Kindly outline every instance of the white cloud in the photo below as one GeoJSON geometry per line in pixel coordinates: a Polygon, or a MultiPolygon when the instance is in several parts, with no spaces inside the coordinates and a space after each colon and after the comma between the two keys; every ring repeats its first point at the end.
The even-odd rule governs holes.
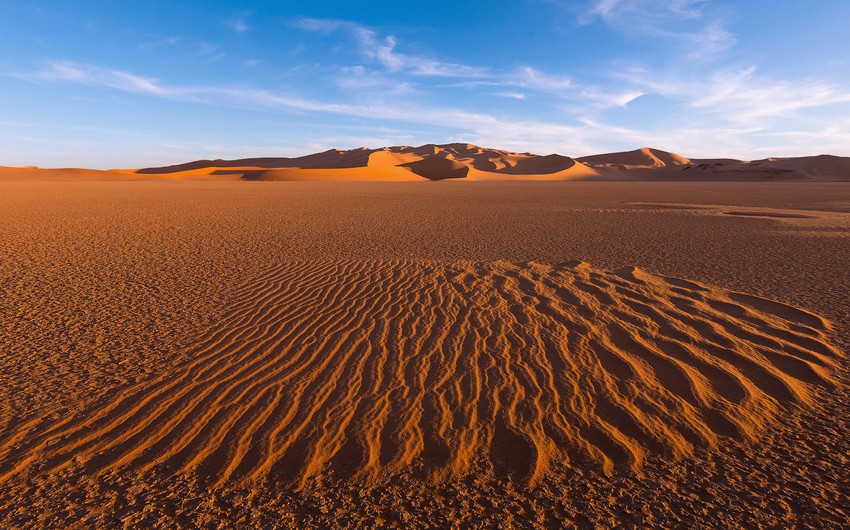
{"type": "Polygon", "coordinates": [[[381,72],[368,69],[361,65],[356,65],[348,67],[342,67],[334,77],[335,83],[340,87],[348,90],[359,91],[368,90],[370,94],[379,91],[384,95],[393,95],[405,93],[410,93],[415,91],[413,83],[386,76],[381,72]]]}
{"type": "Polygon", "coordinates": [[[327,35],[335,31],[345,28],[356,27],[356,25],[350,22],[331,19],[323,19],[309,18],[305,17],[293,21],[291,25],[297,28],[322,34],[323,35],[327,35]]]}
{"type": "Polygon", "coordinates": [[[558,76],[546,74],[528,66],[518,69],[507,76],[504,80],[505,83],[526,88],[547,91],[561,91],[569,89],[573,87],[573,82],[571,78],[564,76],[558,76]]]}
{"type": "Polygon", "coordinates": [[[577,132],[575,128],[557,124],[533,121],[516,121],[458,108],[404,104],[389,105],[381,103],[334,103],[292,96],[263,89],[232,87],[169,85],[148,77],[92,65],[82,65],[70,62],[51,62],[47,70],[17,77],[37,81],[70,82],[113,89],[125,92],[191,102],[240,108],[264,108],[283,111],[328,113],[369,119],[377,121],[393,121],[411,124],[421,124],[450,129],[469,131],[492,138],[495,134],[508,139],[527,141],[542,137],[568,137],[577,132]]]}
{"type": "Polygon", "coordinates": [[[584,112],[624,106],[644,93],[636,89],[618,90],[610,93],[596,86],[577,83],[570,76],[547,73],[528,65],[510,69],[497,69],[465,65],[432,58],[398,52],[398,41],[393,35],[382,37],[373,30],[353,22],[340,20],[304,18],[292,22],[295,27],[323,35],[328,35],[335,32],[344,32],[350,35],[358,45],[358,51],[381,70],[372,72],[361,65],[339,67],[334,79],[339,86],[349,89],[370,91],[366,96],[375,97],[414,91],[415,83],[402,77],[454,77],[460,80],[429,86],[438,89],[460,88],[473,90],[485,87],[503,88],[490,93],[516,99],[526,99],[529,91],[541,92],[576,102],[584,112]]]}
{"type": "MultiPolygon", "coordinates": [[[[554,152],[577,156],[647,145],[694,157],[727,156],[750,158],[758,149],[770,147],[774,151],[764,154],[787,154],[792,147],[796,153],[831,151],[840,154],[849,154],[835,139],[846,137],[850,123],[838,123],[824,132],[816,123],[802,124],[797,130],[789,127],[772,129],[762,125],[762,120],[781,118],[784,113],[810,107],[850,101],[850,94],[825,84],[780,82],[756,76],[753,70],[716,74],[705,87],[699,80],[652,81],[636,92],[587,93],[581,95],[587,103],[598,99],[600,105],[625,104],[644,91],[678,99],[695,115],[678,126],[655,129],[651,122],[638,128],[623,127],[587,113],[577,113],[578,123],[567,124],[554,117],[538,119],[478,112],[466,108],[428,105],[409,97],[387,104],[379,99],[364,98],[358,102],[328,102],[259,88],[176,85],[161,82],[153,78],[98,66],[64,62],[51,62],[46,70],[16,77],[38,82],[75,83],[156,97],[222,107],[259,109],[300,114],[320,113],[364,119],[369,124],[397,123],[397,129],[387,135],[366,135],[370,139],[415,138],[424,141],[444,141],[449,138],[515,151],[554,152]],[[411,132],[422,127],[440,134],[437,138],[411,132]],[[697,113],[716,115],[711,120],[697,113]]],[[[368,77],[366,69],[352,74],[368,77]]],[[[634,76],[636,85],[644,77],[634,76]]]]}
{"type": "Polygon", "coordinates": [[[648,38],[661,39],[677,43],[686,50],[685,57],[690,60],[710,60],[736,43],[735,37],[726,29],[727,14],[719,7],[710,9],[711,5],[708,0],[592,0],[579,15],[578,19],[581,24],[589,24],[598,20],[610,27],[619,31],[648,38]]]}
{"type": "Polygon", "coordinates": [[[226,23],[231,29],[237,33],[241,34],[249,31],[252,29],[247,22],[247,18],[250,16],[250,12],[244,12],[237,15],[226,21],[226,23]]]}
{"type": "Polygon", "coordinates": [[[233,29],[238,33],[243,33],[249,30],[250,28],[244,20],[239,19],[234,21],[230,24],[233,29]]]}
{"type": "Polygon", "coordinates": [[[498,92],[493,94],[497,96],[514,99],[521,100],[526,100],[527,96],[525,93],[512,91],[506,91],[502,92],[498,92]]]}
{"type": "Polygon", "coordinates": [[[29,74],[14,74],[15,77],[36,81],[60,81],[73,82],[95,86],[109,87],[123,91],[167,97],[172,97],[177,95],[175,90],[161,86],[154,79],[128,73],[123,71],[109,69],[91,65],[79,64],[66,61],[48,61],[49,69],[29,74]]]}
{"type": "Polygon", "coordinates": [[[691,20],[701,18],[706,0],[593,0],[580,17],[580,21],[587,23],[598,17],[609,24],[614,25],[630,20],[641,29],[663,24],[672,19],[681,20],[691,20]]]}
{"type": "Polygon", "coordinates": [[[323,19],[302,18],[293,23],[295,27],[325,35],[338,31],[346,31],[358,42],[359,50],[363,55],[391,72],[403,72],[418,76],[447,77],[482,77],[487,75],[487,69],[451,62],[447,62],[424,56],[402,53],[395,50],[398,44],[396,37],[389,35],[381,37],[375,31],[355,23],[346,21],[323,19]]]}
{"type": "Polygon", "coordinates": [[[642,69],[625,70],[616,75],[647,93],[653,93],[682,102],[692,109],[716,115],[720,119],[742,124],[757,125],[768,119],[785,117],[796,111],[850,101],[850,89],[815,80],[799,80],[795,82],[757,75],[755,66],[744,68],[716,70],[703,77],[685,77],[675,74],[671,75],[642,69]]]}
{"type": "Polygon", "coordinates": [[[817,81],[806,81],[795,83],[755,75],[755,66],[743,70],[719,72],[711,76],[706,87],[690,104],[695,108],[724,113],[734,120],[748,121],[770,117],[777,117],[802,109],[850,101],[850,90],[817,81]]]}

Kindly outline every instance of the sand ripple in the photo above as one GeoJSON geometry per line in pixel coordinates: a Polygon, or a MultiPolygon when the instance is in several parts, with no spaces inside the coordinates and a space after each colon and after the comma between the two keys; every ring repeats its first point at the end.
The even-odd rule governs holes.
{"type": "Polygon", "coordinates": [[[433,480],[450,478],[482,464],[498,474],[535,482],[555,461],[637,469],[650,452],[679,457],[728,437],[754,438],[783,408],[810,404],[816,386],[830,387],[839,352],[827,342],[828,323],[813,314],[776,302],[629,268],[613,272],[599,271],[584,263],[441,263],[417,261],[288,262],[270,267],[241,287],[224,320],[206,332],[186,356],[192,360],[173,371],[104,396],[98,405],[71,418],[32,420],[5,434],[0,441],[0,481],[28,475],[82,470],[91,474],[123,471],[191,474],[214,485],[265,482],[297,484],[328,474],[369,482],[411,468],[433,480]]]}

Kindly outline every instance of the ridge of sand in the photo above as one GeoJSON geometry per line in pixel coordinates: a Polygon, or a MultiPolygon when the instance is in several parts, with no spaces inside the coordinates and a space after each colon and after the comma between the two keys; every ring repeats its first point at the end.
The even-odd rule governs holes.
{"type": "Polygon", "coordinates": [[[760,181],[781,180],[850,181],[850,158],[822,155],[811,157],[777,158],[749,161],[730,159],[690,159],[677,154],[646,147],[632,151],[593,155],[576,159],[558,154],[539,155],[484,148],[470,144],[453,143],[440,145],[428,144],[417,147],[399,146],[371,149],[363,147],[349,150],[331,149],[327,151],[294,158],[250,158],[234,160],[199,160],[182,164],[134,170],[110,170],[15,168],[0,168],[0,180],[241,180],[364,180],[410,181],[415,180],[596,180],[623,181],[760,181]]]}
{"type": "Polygon", "coordinates": [[[643,168],[660,168],[672,166],[679,166],[688,164],[690,160],[677,154],[645,147],[637,150],[625,152],[619,152],[588,156],[577,159],[592,168],[603,168],[625,170],[643,168]]]}
{"type": "Polygon", "coordinates": [[[314,168],[310,169],[292,168],[253,170],[239,173],[241,179],[257,181],[389,181],[393,182],[416,181],[422,181],[422,177],[403,167],[393,166],[380,166],[378,167],[359,167],[331,169],[314,168]]]}
{"type": "Polygon", "coordinates": [[[286,484],[298,488],[328,475],[373,485],[388,474],[414,469],[434,483],[459,477],[481,463],[498,473],[532,484],[547,475],[553,462],[595,464],[606,472],[620,466],[638,471],[649,454],[677,459],[699,448],[716,447],[722,438],[754,439],[784,409],[813,404],[813,388],[831,388],[840,353],[825,337],[830,324],[814,314],[774,301],[653,274],[632,266],[610,273],[582,263],[438,262],[402,260],[347,260],[273,264],[239,288],[222,321],[209,329],[182,355],[186,363],[145,381],[113,391],[85,411],[67,417],[35,418],[3,433],[0,442],[0,484],[82,471],[89,477],[128,473],[190,476],[208,485],[286,484]]]}
{"type": "Polygon", "coordinates": [[[452,180],[456,179],[475,180],[563,180],[592,179],[598,176],[597,172],[569,157],[556,154],[542,156],[483,148],[470,144],[428,144],[418,147],[404,146],[386,147],[374,150],[363,148],[347,151],[333,150],[297,158],[274,158],[227,160],[203,160],[172,166],[142,169],[137,172],[144,175],[173,175],[177,178],[208,176],[212,178],[228,175],[247,180],[452,180]]]}
{"type": "MultiPolygon", "coordinates": [[[[361,148],[349,151],[333,150],[291,159],[247,159],[231,161],[199,161],[183,165],[139,170],[146,174],[166,174],[170,172],[213,167],[241,167],[247,176],[252,168],[270,168],[333,169],[359,167],[379,168],[402,167],[423,178],[432,180],[587,180],[640,181],[750,181],[795,180],[832,181],[850,180],[850,158],[825,155],[810,157],[767,159],[750,162],[727,158],[705,159],[691,159],[674,153],[647,147],[631,151],[593,155],[576,159],[558,154],[538,155],[485,148],[469,144],[428,144],[418,147],[398,146],[375,149],[361,148]]],[[[355,174],[366,180],[380,180],[384,178],[369,177],[367,172],[340,172],[338,180],[351,180],[355,174]]],[[[320,180],[333,180],[332,172],[299,175],[298,180],[315,177],[320,180]]],[[[387,172],[403,180],[409,180],[407,173],[387,172]]]]}
{"type": "Polygon", "coordinates": [[[845,180],[850,173],[850,159],[831,155],[819,155],[810,157],[778,158],[770,158],[751,162],[752,165],[759,165],[771,168],[791,171],[823,180],[845,180]]]}
{"type": "Polygon", "coordinates": [[[92,181],[115,180],[132,180],[138,178],[134,170],[99,170],[79,168],[43,168],[31,166],[21,167],[0,167],[0,182],[13,181],[53,181],[57,182],[68,181],[92,181]]]}

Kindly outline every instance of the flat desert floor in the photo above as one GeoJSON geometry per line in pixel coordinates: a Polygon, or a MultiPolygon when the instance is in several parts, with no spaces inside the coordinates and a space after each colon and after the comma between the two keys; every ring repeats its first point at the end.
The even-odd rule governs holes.
{"type": "Polygon", "coordinates": [[[850,518],[850,429],[847,356],[850,340],[850,185],[825,183],[263,182],[6,182],[0,190],[0,527],[396,527],[481,528],[648,527],[841,527],[850,518]]]}

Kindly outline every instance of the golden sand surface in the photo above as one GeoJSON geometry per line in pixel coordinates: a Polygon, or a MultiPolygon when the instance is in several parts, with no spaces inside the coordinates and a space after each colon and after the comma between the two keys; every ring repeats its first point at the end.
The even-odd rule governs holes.
{"type": "Polygon", "coordinates": [[[850,340],[850,186],[826,183],[418,182],[175,182],[12,182],[0,184],[0,454],[0,526],[189,527],[415,527],[726,526],[841,526],[849,516],[847,350],[850,340]]]}

